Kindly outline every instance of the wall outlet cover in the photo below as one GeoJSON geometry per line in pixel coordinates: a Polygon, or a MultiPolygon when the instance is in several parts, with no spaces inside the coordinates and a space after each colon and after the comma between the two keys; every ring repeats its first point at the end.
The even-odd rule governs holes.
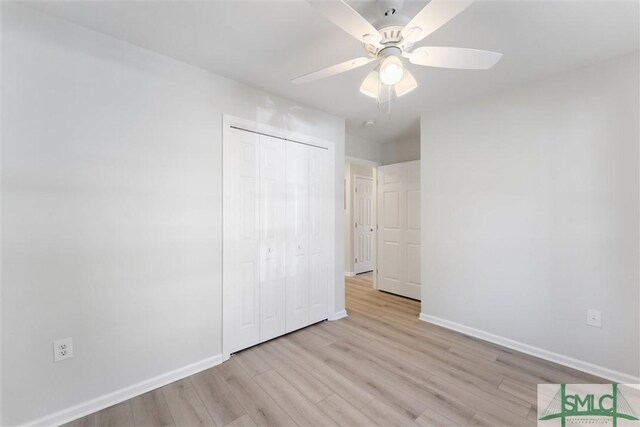
{"type": "Polygon", "coordinates": [[[602,312],[598,310],[592,309],[588,309],[587,312],[587,325],[597,327],[602,327],[602,312]]]}
{"type": "Polygon", "coordinates": [[[72,337],[59,340],[55,340],[53,343],[54,357],[54,362],[57,362],[73,357],[73,348],[72,337]]]}

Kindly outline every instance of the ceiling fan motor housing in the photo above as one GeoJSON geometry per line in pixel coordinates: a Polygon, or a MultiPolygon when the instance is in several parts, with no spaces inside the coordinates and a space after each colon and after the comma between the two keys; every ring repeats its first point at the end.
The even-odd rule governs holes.
{"type": "Polygon", "coordinates": [[[372,56],[378,56],[381,51],[390,46],[398,46],[401,50],[409,48],[409,46],[404,46],[402,34],[403,27],[411,20],[409,18],[401,14],[400,10],[404,2],[403,0],[377,0],[376,5],[381,18],[376,21],[373,24],[378,31],[381,37],[380,43],[383,47],[365,44],[368,53],[372,56]]]}

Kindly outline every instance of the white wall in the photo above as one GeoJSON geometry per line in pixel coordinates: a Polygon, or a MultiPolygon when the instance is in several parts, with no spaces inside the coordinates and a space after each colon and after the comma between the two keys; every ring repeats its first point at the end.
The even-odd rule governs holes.
{"type": "Polygon", "coordinates": [[[639,235],[639,59],[637,54],[615,59],[421,117],[422,136],[423,313],[636,377],[640,374],[639,261],[638,239],[639,235]],[[586,326],[586,313],[589,308],[603,310],[603,328],[586,326]]]}
{"type": "Polygon", "coordinates": [[[372,161],[377,163],[381,163],[381,156],[382,144],[352,135],[346,133],[345,140],[345,152],[346,156],[364,160],[372,161]]]}
{"type": "Polygon", "coordinates": [[[26,422],[187,365],[213,357],[221,353],[221,223],[222,207],[221,114],[228,113],[336,142],[336,306],[333,311],[343,310],[344,234],[343,228],[344,120],[320,113],[109,37],[17,5],[2,3],[2,354],[3,426],[26,422]],[[56,364],[52,362],[52,340],[73,336],[75,358],[56,364]]]}
{"type": "Polygon", "coordinates": [[[382,145],[381,159],[381,163],[385,165],[405,162],[417,160],[420,160],[420,148],[421,144],[419,135],[413,138],[402,139],[386,143],[382,145]]]}
{"type": "Polygon", "coordinates": [[[345,204],[345,273],[350,274],[354,272],[355,266],[354,243],[354,225],[355,221],[353,217],[354,213],[354,184],[356,175],[366,177],[370,177],[374,180],[374,168],[371,166],[353,163],[351,162],[346,162],[345,167],[345,189],[346,193],[345,204]]]}

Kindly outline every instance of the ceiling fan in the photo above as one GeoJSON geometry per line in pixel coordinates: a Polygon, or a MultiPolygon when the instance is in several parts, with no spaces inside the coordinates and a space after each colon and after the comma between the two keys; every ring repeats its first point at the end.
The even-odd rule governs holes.
{"type": "Polygon", "coordinates": [[[390,100],[392,91],[398,98],[417,88],[417,83],[410,71],[405,68],[403,58],[416,65],[445,68],[462,69],[490,69],[503,57],[501,53],[473,49],[450,47],[418,47],[413,49],[414,44],[420,41],[434,32],[472,4],[474,0],[432,0],[411,20],[400,13],[403,0],[377,0],[377,6],[383,16],[373,24],[369,22],[343,0],[306,0],[340,28],[362,42],[368,55],[359,57],[292,79],[292,83],[301,84],[328,77],[360,67],[376,61],[377,65],[363,81],[359,92],[383,102],[390,100]]]}

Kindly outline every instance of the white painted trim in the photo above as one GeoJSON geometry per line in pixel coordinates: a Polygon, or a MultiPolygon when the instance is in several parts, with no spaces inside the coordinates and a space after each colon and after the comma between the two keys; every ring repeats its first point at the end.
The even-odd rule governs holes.
{"type": "Polygon", "coordinates": [[[230,126],[235,126],[247,130],[267,134],[267,135],[282,139],[288,139],[296,142],[300,142],[333,151],[335,146],[333,142],[312,136],[281,128],[251,120],[227,114],[223,114],[223,126],[226,128],[230,126]]]}
{"type": "Polygon", "coordinates": [[[347,310],[344,310],[334,313],[328,317],[329,322],[330,321],[333,321],[338,320],[349,316],[348,315],[346,311],[347,310]]]}
{"type": "Polygon", "coordinates": [[[540,348],[464,325],[444,319],[422,313],[420,313],[419,319],[423,321],[487,341],[533,356],[578,370],[590,374],[622,384],[635,384],[640,383],[640,378],[587,362],[540,348]]]}
{"type": "Polygon", "coordinates": [[[356,273],[354,272],[345,272],[345,276],[348,277],[352,277],[356,276],[356,273]]]}
{"type": "Polygon", "coordinates": [[[101,396],[48,415],[24,424],[28,426],[58,426],[72,421],[150,391],[187,377],[220,364],[223,360],[222,355],[217,355],[200,361],[157,376],[101,396]]]}
{"type": "Polygon", "coordinates": [[[345,156],[345,162],[347,162],[361,165],[368,166],[377,167],[382,165],[382,163],[368,160],[362,159],[355,157],[349,156],[345,156]]]}

